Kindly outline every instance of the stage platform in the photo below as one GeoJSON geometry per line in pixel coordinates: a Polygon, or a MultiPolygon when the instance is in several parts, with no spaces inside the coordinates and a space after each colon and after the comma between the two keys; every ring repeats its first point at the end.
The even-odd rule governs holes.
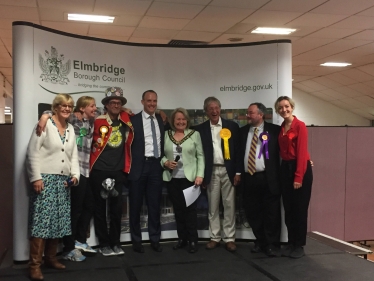
{"type": "MultiPolygon", "coordinates": [[[[235,281],[314,281],[318,280],[327,281],[351,281],[374,280],[374,263],[343,250],[328,245],[328,241],[322,242],[308,236],[306,248],[306,256],[300,259],[292,259],[284,257],[270,258],[261,253],[257,254],[250,253],[253,242],[237,242],[238,249],[234,254],[225,250],[223,242],[221,247],[211,250],[205,250],[205,241],[199,242],[199,252],[190,255],[185,249],[175,251],[171,248],[176,242],[163,242],[163,252],[157,253],[150,248],[149,244],[144,244],[146,253],[142,254],[133,252],[130,245],[123,245],[125,256],[103,257],[100,253],[88,258],[83,262],[75,262],[63,261],[68,269],[60,271],[42,267],[45,281],[99,281],[103,280],[114,281],[190,281],[194,280],[235,281]]],[[[0,281],[14,281],[29,280],[28,276],[27,265],[10,265],[4,266],[4,260],[0,272],[0,281]]]]}

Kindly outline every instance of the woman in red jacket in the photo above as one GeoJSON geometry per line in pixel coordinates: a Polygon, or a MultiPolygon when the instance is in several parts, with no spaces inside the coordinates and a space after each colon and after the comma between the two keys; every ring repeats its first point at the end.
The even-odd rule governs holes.
{"type": "Polygon", "coordinates": [[[275,110],[284,120],[281,126],[281,130],[278,138],[280,149],[280,155],[282,159],[281,168],[281,182],[282,196],[285,213],[285,221],[288,232],[288,244],[283,251],[281,255],[293,258],[300,258],[305,255],[303,247],[306,243],[307,223],[308,209],[311,193],[313,177],[308,149],[308,133],[305,124],[292,115],[295,105],[294,101],[290,98],[286,96],[280,96],[275,103],[275,110]]]}

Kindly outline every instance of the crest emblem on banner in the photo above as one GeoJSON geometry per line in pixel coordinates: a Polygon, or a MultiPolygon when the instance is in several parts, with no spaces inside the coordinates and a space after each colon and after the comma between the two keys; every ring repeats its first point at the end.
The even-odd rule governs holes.
{"type": "Polygon", "coordinates": [[[51,45],[51,50],[50,54],[46,49],[43,57],[40,53],[39,56],[39,65],[43,73],[39,77],[45,82],[49,82],[55,84],[59,84],[64,85],[68,84],[69,80],[66,76],[70,73],[71,67],[71,61],[69,60],[65,63],[63,62],[65,58],[63,54],[59,55],[57,49],[51,45]]]}

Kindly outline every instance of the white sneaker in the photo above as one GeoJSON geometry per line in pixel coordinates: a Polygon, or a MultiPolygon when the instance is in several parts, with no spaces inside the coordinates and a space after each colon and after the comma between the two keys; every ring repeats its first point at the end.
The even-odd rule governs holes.
{"type": "Polygon", "coordinates": [[[77,249],[75,249],[64,255],[63,256],[62,258],[65,260],[67,260],[79,262],[83,261],[87,258],[77,249]]]}
{"type": "Polygon", "coordinates": [[[93,253],[97,253],[97,250],[94,249],[86,243],[80,243],[79,241],[75,241],[75,248],[81,250],[85,252],[93,253]]]}

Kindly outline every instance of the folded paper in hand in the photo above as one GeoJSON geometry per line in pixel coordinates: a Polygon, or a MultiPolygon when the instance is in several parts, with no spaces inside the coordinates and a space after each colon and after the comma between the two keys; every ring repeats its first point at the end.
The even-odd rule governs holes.
{"type": "Polygon", "coordinates": [[[201,191],[200,186],[196,186],[194,185],[188,188],[183,190],[184,195],[186,203],[186,207],[190,206],[193,202],[195,202],[197,198],[198,198],[201,193],[201,191]]]}

